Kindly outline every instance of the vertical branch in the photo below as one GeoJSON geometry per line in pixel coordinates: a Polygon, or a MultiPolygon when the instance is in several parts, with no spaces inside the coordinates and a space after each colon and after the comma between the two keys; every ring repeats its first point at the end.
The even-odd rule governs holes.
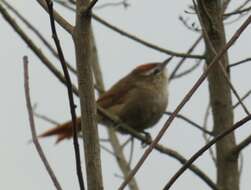
{"type": "Polygon", "coordinates": [[[87,185],[88,189],[93,190],[102,190],[103,188],[102,175],[100,155],[100,148],[98,134],[98,130],[96,126],[96,107],[94,95],[94,89],[92,73],[91,66],[91,10],[88,10],[90,6],[88,1],[78,0],[76,4],[76,23],[73,35],[76,56],[79,90],[81,110],[81,125],[83,137],[84,148],[86,167],[87,181],[87,185]]]}
{"type": "Polygon", "coordinates": [[[29,118],[30,126],[32,135],[32,139],[36,148],[37,151],[45,167],[55,186],[57,190],[62,190],[61,186],[58,181],[52,169],[49,164],[48,160],[47,160],[45,155],[38,141],[36,132],[34,119],[33,115],[33,111],[30,98],[29,85],[28,65],[28,57],[26,56],[23,57],[24,69],[24,80],[25,94],[26,102],[29,118]]]}
{"type": "MultiPolygon", "coordinates": [[[[233,114],[231,92],[230,86],[228,84],[226,79],[222,73],[221,63],[225,70],[228,66],[228,58],[227,54],[225,54],[211,72],[208,77],[209,85],[210,99],[212,110],[214,126],[214,131],[216,135],[223,131],[227,129],[233,124],[233,114]]],[[[208,36],[208,40],[205,36],[204,39],[206,46],[206,61],[208,65],[215,56],[215,52],[211,49],[211,44],[217,53],[220,50],[224,47],[226,43],[225,34],[222,15],[222,6],[220,0],[213,1],[207,0],[198,0],[199,12],[201,19],[203,29],[208,36]]],[[[217,185],[223,190],[227,190],[232,189],[239,190],[239,182],[238,161],[237,157],[232,159],[228,159],[228,155],[229,151],[233,149],[236,145],[234,132],[232,133],[220,141],[216,143],[217,165],[217,185]]]]}
{"type": "Polygon", "coordinates": [[[59,57],[64,73],[66,81],[69,99],[70,108],[72,120],[73,141],[74,149],[75,153],[76,165],[77,174],[79,183],[80,189],[83,190],[85,189],[84,184],[81,166],[81,161],[77,134],[78,132],[76,121],[75,105],[73,97],[73,89],[69,73],[68,74],[67,66],[65,60],[60,43],[57,35],[54,18],[53,13],[53,4],[51,0],[46,0],[49,12],[51,27],[53,38],[55,42],[56,47],[58,52],[59,57]]]}

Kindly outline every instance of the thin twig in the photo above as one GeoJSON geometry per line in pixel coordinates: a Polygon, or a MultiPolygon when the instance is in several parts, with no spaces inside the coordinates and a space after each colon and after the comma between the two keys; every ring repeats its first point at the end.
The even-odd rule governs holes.
{"type": "Polygon", "coordinates": [[[122,6],[120,5],[124,6],[125,9],[129,7],[131,5],[126,1],[128,0],[123,0],[119,2],[110,2],[99,5],[95,7],[95,11],[96,10],[102,9],[107,7],[111,7],[122,6]]]}
{"type": "MultiPolygon", "coordinates": [[[[210,102],[207,106],[204,118],[203,124],[203,128],[206,129],[207,129],[207,125],[210,112],[211,105],[210,102]]],[[[209,155],[211,156],[212,160],[216,167],[217,164],[216,159],[216,158],[214,154],[213,150],[210,146],[209,151],[209,155]]],[[[206,133],[202,133],[204,134],[202,135],[204,139],[206,144],[208,144],[210,140],[206,133]]]]}
{"type": "Polygon", "coordinates": [[[206,78],[208,74],[214,66],[226,52],[234,43],[240,36],[243,31],[247,28],[251,21],[251,16],[249,16],[236,32],[234,34],[227,44],[219,52],[213,59],[206,69],[205,71],[196,82],[191,89],[182,100],[180,104],[178,105],[173,113],[168,119],[162,128],[157,136],[151,144],[146,150],[136,165],[126,179],[121,185],[118,190],[121,190],[125,188],[125,187],[131,179],[135,175],[146,159],[152,151],[155,146],[160,140],[176,116],[183,107],[190,99],[194,93],[199,87],[206,78]]]}
{"type": "MultiPolygon", "coordinates": [[[[182,65],[186,59],[186,57],[183,57],[178,63],[176,67],[174,69],[170,75],[170,80],[174,77],[179,69],[182,65]]],[[[190,54],[196,47],[200,42],[202,39],[202,35],[200,35],[188,50],[186,53],[186,54],[190,54]]]]}
{"type": "Polygon", "coordinates": [[[86,10],[88,12],[90,12],[96,4],[98,1],[99,0],[92,0],[86,10]]]}
{"type": "Polygon", "coordinates": [[[247,62],[251,61],[251,58],[246,58],[246,59],[239,61],[235,63],[230,64],[228,67],[229,68],[231,68],[239,65],[247,62]]]}
{"type": "Polygon", "coordinates": [[[251,115],[248,115],[241,120],[236,123],[231,127],[225,130],[218,135],[207,144],[204,146],[191,157],[178,171],[168,182],[164,188],[164,190],[169,190],[170,188],[175,182],[189,166],[199,157],[213,145],[224,137],[232,132],[238,128],[242,126],[247,122],[251,120],[251,115]]]}
{"type": "Polygon", "coordinates": [[[37,138],[36,130],[35,125],[33,114],[32,106],[31,103],[29,87],[29,83],[28,64],[28,57],[26,56],[23,57],[24,69],[24,84],[25,92],[26,104],[29,117],[30,127],[32,135],[32,140],[41,159],[47,171],[57,190],[62,190],[61,186],[58,181],[49,163],[37,138]]]}
{"type": "Polygon", "coordinates": [[[237,145],[232,151],[230,155],[237,155],[245,148],[251,143],[251,135],[249,136],[237,145]]]}
{"type": "Polygon", "coordinates": [[[34,112],[34,116],[45,121],[50,123],[54,125],[59,125],[60,123],[44,115],[40,114],[36,112],[34,112]]]}
{"type": "Polygon", "coordinates": [[[134,149],[134,139],[135,138],[131,137],[131,141],[130,152],[128,161],[128,165],[131,166],[133,157],[134,149]]]}
{"type": "MultiPolygon", "coordinates": [[[[209,131],[203,127],[196,123],[190,119],[180,114],[177,114],[176,117],[181,119],[185,121],[198,129],[202,131],[202,132],[211,136],[214,136],[213,132],[209,131]]],[[[167,111],[165,112],[164,113],[164,114],[171,115],[173,114],[173,112],[169,112],[167,111]]]]}
{"type": "MultiPolygon", "coordinates": [[[[241,102],[242,102],[251,94],[251,90],[250,90],[242,97],[241,98],[241,102]]],[[[239,104],[240,106],[240,101],[237,102],[237,103],[233,105],[233,109],[235,109],[239,104]]]]}
{"type": "Polygon", "coordinates": [[[251,10],[251,6],[240,10],[236,10],[232,12],[226,13],[225,12],[224,16],[228,16],[226,17],[231,16],[238,14],[241,14],[249,12],[251,10]]]}
{"type": "Polygon", "coordinates": [[[73,141],[76,163],[76,168],[79,184],[81,190],[85,190],[83,176],[82,174],[81,161],[79,146],[78,139],[77,135],[78,131],[76,123],[76,119],[75,106],[73,95],[72,85],[70,77],[65,61],[64,55],[57,35],[54,18],[53,11],[53,2],[50,0],[46,0],[49,12],[52,34],[58,53],[61,64],[67,83],[67,87],[69,99],[69,103],[72,120],[73,141]]]}
{"type": "Polygon", "coordinates": [[[198,60],[197,63],[186,70],[177,74],[172,77],[172,79],[177,79],[189,74],[199,67],[202,61],[203,60],[198,60]]]}

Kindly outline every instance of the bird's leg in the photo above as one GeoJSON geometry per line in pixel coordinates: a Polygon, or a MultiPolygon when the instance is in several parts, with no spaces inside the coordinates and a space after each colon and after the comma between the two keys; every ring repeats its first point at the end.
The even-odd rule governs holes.
{"type": "Polygon", "coordinates": [[[148,142],[151,142],[152,141],[152,137],[151,137],[150,133],[143,131],[142,132],[145,136],[146,141],[144,142],[143,140],[141,143],[142,148],[145,148],[147,146],[148,142]]]}

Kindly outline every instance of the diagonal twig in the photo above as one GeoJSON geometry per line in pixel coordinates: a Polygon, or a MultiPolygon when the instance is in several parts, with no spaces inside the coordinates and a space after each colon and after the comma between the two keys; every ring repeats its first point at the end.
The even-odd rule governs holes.
{"type": "Polygon", "coordinates": [[[239,101],[233,105],[233,109],[235,109],[239,104],[240,106],[240,102],[242,102],[251,94],[251,90],[250,90],[247,92],[246,93],[242,98],[241,96],[241,101],[239,101]]]}
{"type": "Polygon", "coordinates": [[[250,56],[249,58],[247,58],[243,60],[233,63],[228,66],[228,68],[231,68],[242,64],[247,62],[251,61],[251,60],[250,56]]]}
{"type": "MultiPolygon", "coordinates": [[[[182,65],[186,59],[186,57],[183,57],[179,62],[170,75],[170,80],[173,79],[173,78],[176,74],[179,69],[182,65]]],[[[202,39],[202,35],[200,35],[188,50],[186,53],[189,54],[195,49],[202,39]]]]}
{"type": "MultiPolygon", "coordinates": [[[[213,132],[209,131],[203,127],[196,123],[190,119],[180,114],[177,114],[176,117],[181,119],[185,121],[198,129],[202,131],[202,132],[211,136],[214,136],[213,132]]],[[[174,112],[169,112],[167,111],[163,114],[172,115],[173,113],[174,112]]]]}
{"type": "Polygon", "coordinates": [[[236,123],[231,127],[222,132],[213,139],[207,144],[204,146],[191,157],[178,171],[168,182],[164,188],[164,190],[169,190],[170,188],[174,183],[182,174],[194,161],[213,145],[218,141],[238,128],[242,126],[247,122],[251,120],[251,115],[248,115],[241,120],[236,123]]]}

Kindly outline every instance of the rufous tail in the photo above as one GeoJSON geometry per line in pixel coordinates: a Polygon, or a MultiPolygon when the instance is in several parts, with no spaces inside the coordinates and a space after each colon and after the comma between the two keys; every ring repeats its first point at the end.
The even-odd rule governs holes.
{"type": "MultiPolygon", "coordinates": [[[[68,122],[61,124],[53,128],[46,131],[38,136],[40,138],[52,136],[57,136],[56,143],[58,143],[63,140],[71,138],[73,135],[72,125],[72,121],[68,121],[68,122]]],[[[77,128],[77,130],[78,132],[81,128],[80,119],[81,121],[80,116],[79,118],[77,118],[76,122],[77,128]]]]}

